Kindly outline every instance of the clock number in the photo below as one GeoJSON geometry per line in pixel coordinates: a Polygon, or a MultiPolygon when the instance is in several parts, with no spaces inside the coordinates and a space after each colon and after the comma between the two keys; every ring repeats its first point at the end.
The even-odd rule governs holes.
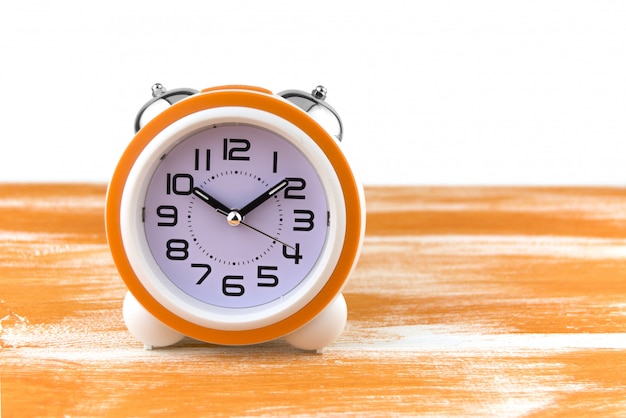
{"type": "Polygon", "coordinates": [[[200,285],[207,278],[211,272],[211,266],[207,264],[200,264],[192,263],[191,266],[193,268],[204,268],[205,270],[204,274],[202,276],[196,283],[196,285],[200,285]]]}
{"type": "Polygon", "coordinates": [[[186,240],[178,239],[169,239],[166,244],[166,255],[168,259],[173,260],[186,260],[189,255],[188,251],[189,245],[186,240]]]}
{"type": "Polygon", "coordinates": [[[236,281],[244,280],[244,276],[234,276],[228,275],[223,277],[222,284],[222,290],[224,295],[229,296],[241,296],[245,293],[245,289],[243,285],[235,282],[236,281]]]}
{"type": "Polygon", "coordinates": [[[175,174],[167,173],[166,178],[167,183],[166,190],[166,194],[170,195],[172,193],[179,195],[189,195],[192,193],[194,186],[193,181],[193,177],[188,174],[175,174]]]}
{"type": "Polygon", "coordinates": [[[177,209],[175,206],[164,205],[157,207],[156,212],[159,217],[168,220],[168,221],[157,222],[157,226],[164,226],[171,227],[177,225],[177,209]]]}
{"type": "Polygon", "coordinates": [[[258,266],[258,279],[264,279],[268,280],[263,282],[259,281],[257,284],[258,287],[274,287],[278,285],[279,280],[277,276],[273,274],[269,274],[263,271],[266,270],[273,271],[277,271],[279,267],[273,266],[258,266]]]}
{"type": "Polygon", "coordinates": [[[305,180],[301,178],[285,178],[289,183],[287,187],[285,187],[284,194],[284,199],[305,199],[305,196],[302,194],[293,193],[295,192],[304,190],[306,186],[305,180]]]}
{"type": "Polygon", "coordinates": [[[246,161],[250,160],[250,157],[246,155],[239,155],[245,153],[250,149],[250,142],[246,139],[224,138],[223,149],[223,160],[233,160],[246,161]]]}
{"type": "Polygon", "coordinates": [[[297,209],[293,211],[294,215],[306,215],[306,217],[296,218],[295,217],[294,222],[299,223],[304,223],[308,226],[294,226],[292,231],[311,231],[314,227],[314,213],[309,210],[297,210],[297,209]]]}
{"type": "Polygon", "coordinates": [[[303,257],[300,253],[300,247],[299,243],[296,243],[295,246],[294,253],[292,254],[289,253],[289,250],[287,246],[283,246],[283,248],[282,252],[284,257],[288,259],[293,259],[295,263],[295,264],[299,264],[299,259],[300,261],[303,257]]]}
{"type": "Polygon", "coordinates": [[[278,166],[277,168],[278,162],[278,154],[277,152],[273,152],[273,173],[277,173],[277,172],[278,166]]]}
{"type": "MultiPolygon", "coordinates": [[[[196,148],[195,150],[194,161],[194,167],[195,171],[199,171],[201,166],[201,150],[196,148]]],[[[210,171],[211,150],[206,148],[205,153],[205,161],[204,168],[206,171],[210,171]]]]}

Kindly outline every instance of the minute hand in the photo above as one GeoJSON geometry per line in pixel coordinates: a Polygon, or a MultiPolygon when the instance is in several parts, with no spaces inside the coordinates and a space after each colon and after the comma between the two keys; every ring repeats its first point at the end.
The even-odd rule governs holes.
{"type": "Polygon", "coordinates": [[[285,188],[288,184],[288,179],[284,179],[278,183],[262,194],[246,205],[238,211],[241,216],[245,216],[257,207],[285,188]]]}

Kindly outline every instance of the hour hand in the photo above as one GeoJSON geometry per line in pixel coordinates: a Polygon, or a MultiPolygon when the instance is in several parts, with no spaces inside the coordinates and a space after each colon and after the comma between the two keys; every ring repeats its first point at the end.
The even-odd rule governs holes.
{"type": "Polygon", "coordinates": [[[241,216],[245,216],[246,215],[276,194],[282,190],[288,185],[288,179],[283,179],[278,183],[249,203],[242,208],[238,211],[241,216]]]}
{"type": "Polygon", "coordinates": [[[201,189],[197,187],[193,187],[192,193],[201,200],[214,208],[218,213],[227,214],[232,211],[231,209],[201,189]]]}

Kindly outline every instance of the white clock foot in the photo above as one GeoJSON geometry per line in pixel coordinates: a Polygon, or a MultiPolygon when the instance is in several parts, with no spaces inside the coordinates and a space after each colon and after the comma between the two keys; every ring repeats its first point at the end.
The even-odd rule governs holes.
{"type": "Polygon", "coordinates": [[[185,336],[168,327],[158,320],[141,305],[130,292],[127,292],[123,305],[123,314],[124,320],[129,331],[133,336],[143,344],[145,349],[151,349],[157,347],[163,347],[172,345],[182,340],[185,336]]]}
{"type": "Polygon", "coordinates": [[[333,343],[339,336],[342,332],[347,321],[347,308],[345,300],[342,294],[339,294],[319,315],[299,329],[288,335],[285,338],[287,342],[296,347],[305,350],[315,350],[319,353],[327,346],[333,343]]]}

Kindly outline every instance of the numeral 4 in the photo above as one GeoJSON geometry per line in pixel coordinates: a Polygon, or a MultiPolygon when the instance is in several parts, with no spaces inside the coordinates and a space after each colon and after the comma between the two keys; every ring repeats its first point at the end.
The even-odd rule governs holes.
{"type": "Polygon", "coordinates": [[[300,253],[300,244],[296,242],[295,247],[293,254],[292,254],[287,246],[283,246],[283,248],[282,252],[284,257],[288,259],[293,259],[295,264],[299,264],[299,262],[303,257],[300,253]]]}

